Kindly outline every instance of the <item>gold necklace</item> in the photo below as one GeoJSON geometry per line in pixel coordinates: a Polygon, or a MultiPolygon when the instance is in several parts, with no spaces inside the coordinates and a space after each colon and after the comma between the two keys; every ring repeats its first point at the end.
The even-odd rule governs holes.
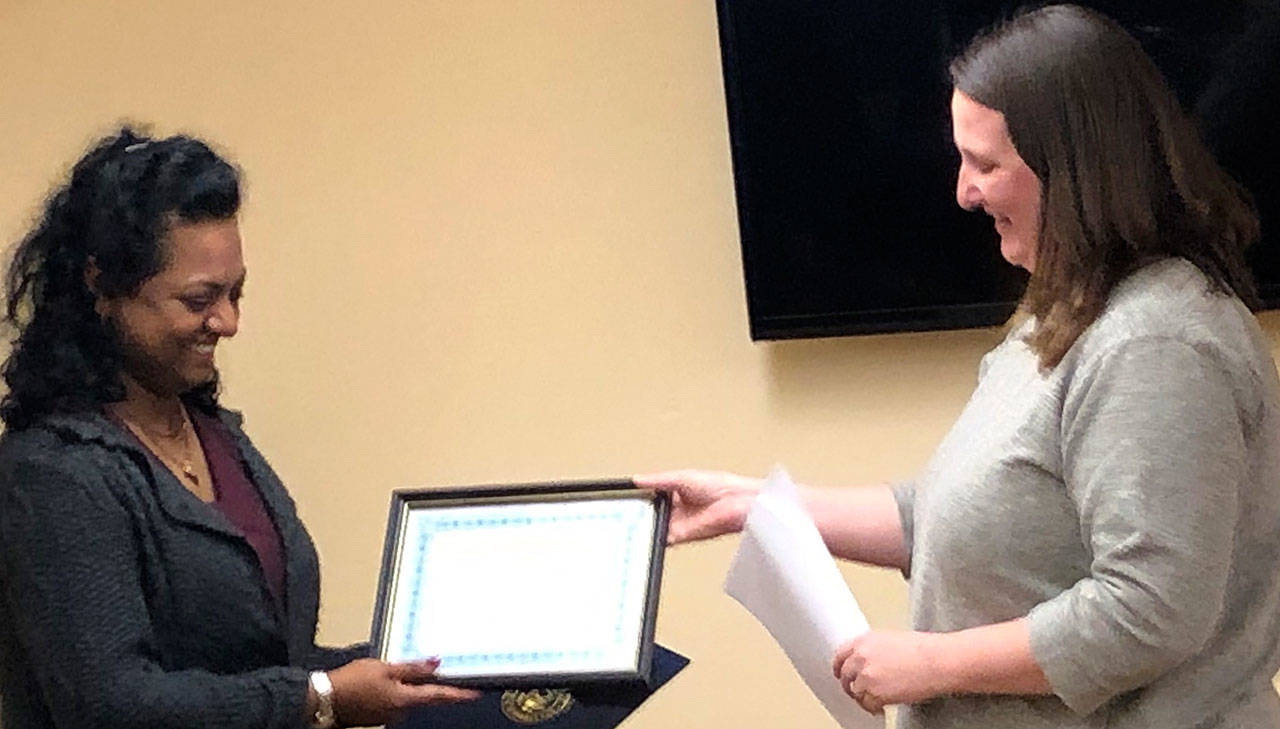
{"type": "Polygon", "coordinates": [[[161,460],[172,465],[177,465],[181,474],[197,486],[200,480],[196,470],[191,441],[192,428],[184,407],[182,411],[182,421],[177,431],[172,433],[154,433],[135,421],[125,418],[126,423],[154,453],[161,460]],[[180,448],[182,453],[176,459],[171,449],[160,446],[161,441],[173,442],[181,438],[180,448]]]}

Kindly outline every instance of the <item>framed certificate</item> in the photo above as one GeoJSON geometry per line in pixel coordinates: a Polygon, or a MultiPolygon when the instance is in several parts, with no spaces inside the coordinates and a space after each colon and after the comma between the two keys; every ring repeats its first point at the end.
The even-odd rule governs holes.
{"type": "Polygon", "coordinates": [[[638,489],[629,481],[603,481],[395,491],[392,499],[372,632],[373,645],[379,658],[394,662],[439,656],[439,680],[456,685],[517,688],[649,681],[669,504],[667,494],[638,489]]]}

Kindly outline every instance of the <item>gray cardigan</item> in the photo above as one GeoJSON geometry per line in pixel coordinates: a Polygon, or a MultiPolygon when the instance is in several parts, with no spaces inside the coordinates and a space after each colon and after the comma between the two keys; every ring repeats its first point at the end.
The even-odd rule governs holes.
{"type": "Polygon", "coordinates": [[[253,549],[219,511],[198,499],[128,435],[102,414],[59,415],[0,438],[0,721],[5,729],[116,727],[251,729],[302,727],[308,670],[333,668],[367,653],[367,645],[332,650],[315,646],[319,572],[315,548],[281,482],[242,431],[238,414],[218,412],[235,439],[241,460],[281,535],[286,569],[286,597],[283,615],[270,596],[253,549]]]}

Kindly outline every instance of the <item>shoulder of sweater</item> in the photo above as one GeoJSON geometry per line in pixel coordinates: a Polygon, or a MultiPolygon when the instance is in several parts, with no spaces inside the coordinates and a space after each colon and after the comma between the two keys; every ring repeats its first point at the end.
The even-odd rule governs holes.
{"type": "Polygon", "coordinates": [[[68,488],[75,488],[93,500],[108,504],[120,503],[121,494],[120,487],[135,480],[128,475],[130,457],[123,448],[113,444],[109,433],[100,439],[73,434],[60,419],[46,419],[21,430],[5,432],[0,439],[0,499],[27,502],[37,499],[51,503],[62,503],[68,488]]]}
{"type": "Polygon", "coordinates": [[[1227,363],[1241,364],[1257,358],[1261,344],[1261,332],[1254,317],[1235,296],[1213,290],[1209,279],[1194,265],[1182,259],[1168,259],[1144,267],[1118,284],[1112,294],[1104,311],[1077,341],[1073,358],[1083,364],[1136,340],[1155,339],[1181,343],[1227,363]]]}
{"type": "Polygon", "coordinates": [[[21,429],[7,429],[0,439],[0,459],[48,457],[62,459],[87,457],[104,449],[137,448],[122,430],[101,413],[86,412],[82,413],[63,413],[48,415],[21,429]]]}
{"type": "MultiPolygon", "coordinates": [[[[1186,348],[1194,350],[1205,366],[1221,372],[1229,384],[1239,413],[1251,423],[1257,419],[1268,404],[1276,401],[1280,388],[1269,342],[1250,311],[1235,296],[1213,290],[1208,278],[1194,265],[1182,259],[1170,259],[1149,265],[1118,284],[1104,312],[1074,345],[1054,373],[1063,383],[1088,381],[1107,358],[1134,347],[1186,348]]],[[[1160,376],[1154,370],[1149,376],[1160,376]]]]}

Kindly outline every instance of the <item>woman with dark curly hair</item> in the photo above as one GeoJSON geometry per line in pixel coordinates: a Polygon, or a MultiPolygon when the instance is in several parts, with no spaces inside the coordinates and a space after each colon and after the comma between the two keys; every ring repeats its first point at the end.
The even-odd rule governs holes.
{"type": "MultiPolygon", "coordinates": [[[[1242,251],[1258,237],[1258,220],[1246,192],[1217,165],[1151,60],[1120,26],[1091,10],[1062,4],[1022,13],[975,40],[951,65],[953,137],[960,156],[957,203],[992,216],[1005,260],[1032,273],[1022,304],[1024,318],[980,364],[978,389],[921,474],[897,486],[804,491],[809,510],[833,555],[901,570],[909,576],[912,631],[870,631],[848,642],[833,657],[833,674],[850,698],[871,712],[899,703],[899,727],[999,729],[1196,727],[1206,729],[1280,726],[1280,701],[1271,683],[1280,663],[1280,388],[1267,339],[1246,306],[1255,296],[1242,251]]],[[[675,492],[671,540],[702,539],[741,529],[759,483],[730,473],[687,471],[636,477],[638,482],[675,492]]]]}
{"type": "Polygon", "coordinates": [[[238,171],[201,141],[183,135],[154,140],[127,128],[101,141],[75,165],[68,182],[52,194],[36,227],[20,242],[8,272],[7,320],[18,333],[2,372],[9,387],[0,409],[6,427],[0,448],[0,722],[7,729],[92,727],[254,728],[382,724],[413,706],[475,698],[476,693],[432,683],[433,663],[388,664],[369,657],[367,645],[328,649],[314,644],[319,592],[317,553],[283,485],[241,429],[240,416],[219,407],[214,351],[220,339],[236,334],[245,273],[237,221],[241,190],[238,171]]]}

